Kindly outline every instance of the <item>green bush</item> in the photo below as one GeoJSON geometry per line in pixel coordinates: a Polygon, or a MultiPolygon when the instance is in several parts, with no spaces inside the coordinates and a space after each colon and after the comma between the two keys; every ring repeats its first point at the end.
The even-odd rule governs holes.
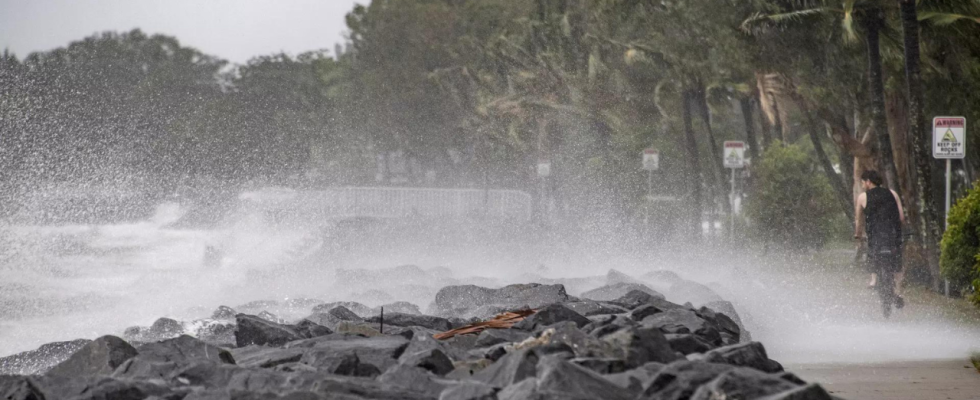
{"type": "Polygon", "coordinates": [[[767,243],[779,245],[793,249],[809,249],[822,247],[831,237],[840,212],[838,204],[824,174],[817,167],[809,155],[797,145],[784,146],[775,141],[764,153],[761,162],[753,167],[753,182],[746,206],[746,213],[753,225],[752,234],[767,243]]]}
{"type": "MultiPolygon", "coordinates": [[[[973,189],[963,198],[959,199],[949,212],[948,221],[949,225],[942,238],[940,262],[942,276],[949,279],[951,285],[958,289],[967,288],[973,280],[975,286],[980,284],[980,274],[980,185],[975,184],[973,189]]],[[[980,305],[980,297],[975,296],[974,300],[980,305]]]]}

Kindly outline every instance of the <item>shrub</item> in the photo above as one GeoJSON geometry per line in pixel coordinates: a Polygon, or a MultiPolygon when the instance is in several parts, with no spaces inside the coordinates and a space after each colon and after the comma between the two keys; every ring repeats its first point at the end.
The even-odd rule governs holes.
{"type": "MultiPolygon", "coordinates": [[[[974,185],[973,189],[969,191],[966,197],[959,199],[950,210],[948,218],[948,226],[942,238],[941,247],[940,266],[943,277],[947,278],[956,289],[963,289],[968,287],[972,281],[980,279],[980,186],[974,185]]],[[[974,300],[980,305],[980,297],[975,296],[974,300]]],[[[974,286],[980,285],[980,282],[974,282],[974,286]]]]}
{"type": "Polygon", "coordinates": [[[831,188],[825,177],[806,152],[796,145],[784,146],[776,142],[764,152],[761,162],[753,167],[753,180],[752,189],[746,205],[746,212],[753,225],[753,234],[767,243],[775,244],[794,249],[820,248],[829,240],[834,230],[835,219],[839,219],[839,207],[831,188]]]}

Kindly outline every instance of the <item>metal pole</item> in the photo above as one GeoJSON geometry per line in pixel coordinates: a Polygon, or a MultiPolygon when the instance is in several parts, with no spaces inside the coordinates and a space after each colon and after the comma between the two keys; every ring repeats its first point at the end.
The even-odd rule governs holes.
{"type": "Polygon", "coordinates": [[[644,220],[644,229],[645,237],[649,237],[649,225],[650,211],[652,191],[652,181],[653,171],[648,169],[647,192],[647,196],[644,202],[645,217],[644,220]]]}
{"type": "Polygon", "coordinates": [[[731,188],[730,201],[731,205],[730,214],[730,223],[729,227],[730,233],[730,238],[733,243],[734,241],[734,235],[735,227],[734,229],[735,209],[735,168],[731,168],[731,188]]]}
{"type": "MultiPolygon", "coordinates": [[[[945,192],[945,204],[944,225],[944,229],[948,229],[948,216],[951,204],[951,159],[946,159],[945,192]]],[[[948,277],[945,281],[945,294],[948,298],[949,294],[949,281],[948,277]]]]}

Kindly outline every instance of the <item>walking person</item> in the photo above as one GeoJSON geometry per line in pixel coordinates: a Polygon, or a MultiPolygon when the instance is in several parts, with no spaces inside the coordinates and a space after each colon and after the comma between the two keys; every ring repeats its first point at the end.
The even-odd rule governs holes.
{"type": "Polygon", "coordinates": [[[876,287],[878,279],[877,272],[884,270],[895,273],[896,306],[901,309],[904,305],[904,300],[900,295],[903,277],[902,266],[902,225],[904,221],[904,212],[900,198],[895,191],[882,187],[883,180],[876,170],[868,170],[861,174],[861,184],[865,192],[859,195],[855,205],[855,233],[854,238],[860,242],[866,233],[867,241],[867,264],[871,277],[870,287],[876,287]]]}

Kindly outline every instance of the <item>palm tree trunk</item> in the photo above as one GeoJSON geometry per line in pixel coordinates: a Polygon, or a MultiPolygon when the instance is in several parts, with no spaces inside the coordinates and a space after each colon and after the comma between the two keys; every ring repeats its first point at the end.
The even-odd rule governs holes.
{"type": "Polygon", "coordinates": [[[916,7],[916,0],[899,0],[904,34],[905,65],[909,105],[908,135],[912,142],[914,167],[911,171],[917,185],[914,195],[919,211],[917,240],[921,242],[925,251],[930,272],[933,278],[933,288],[938,291],[940,279],[938,248],[940,236],[939,214],[934,205],[932,181],[932,170],[931,141],[927,129],[923,109],[923,95],[921,83],[919,34],[919,26],[916,7]]]}
{"type": "Polygon", "coordinates": [[[864,18],[867,39],[868,73],[871,98],[871,105],[872,121],[874,125],[875,137],[878,147],[880,164],[890,188],[897,189],[897,174],[893,159],[892,148],[887,126],[887,119],[885,113],[885,98],[883,82],[883,72],[880,48],[880,31],[884,22],[882,10],[877,7],[869,11],[869,15],[864,18]]]}
{"type": "Polygon", "coordinates": [[[748,143],[750,156],[754,162],[758,162],[760,149],[758,143],[754,124],[752,99],[749,97],[742,97],[739,101],[746,130],[746,140],[748,143]]]}
{"type": "Polygon", "coordinates": [[[700,240],[701,236],[702,209],[703,203],[701,167],[697,142],[693,129],[691,104],[694,100],[696,96],[694,92],[685,89],[682,96],[683,107],[683,119],[685,138],[685,145],[689,166],[685,174],[685,179],[691,186],[691,203],[689,204],[690,214],[689,227],[694,229],[691,236],[695,240],[700,240]]]}
{"type": "Polygon", "coordinates": [[[844,181],[838,173],[834,170],[833,166],[822,145],[814,119],[808,107],[805,102],[798,98],[796,100],[805,118],[809,135],[819,162],[836,194],[839,202],[845,214],[849,220],[854,220],[854,211],[851,192],[845,185],[844,181]]]}
{"type": "MultiPolygon", "coordinates": [[[[725,178],[727,174],[722,157],[722,149],[717,142],[712,128],[710,110],[707,103],[706,92],[703,88],[699,88],[696,93],[701,118],[705,126],[709,143],[710,152],[710,156],[716,169],[717,175],[711,174],[715,176],[716,188],[719,189],[721,196],[715,197],[714,198],[724,197],[730,190],[729,183],[725,178]]],[[[731,213],[731,204],[728,200],[723,202],[726,213],[731,213]]],[[[711,211],[715,211],[714,206],[711,211]]]]}

